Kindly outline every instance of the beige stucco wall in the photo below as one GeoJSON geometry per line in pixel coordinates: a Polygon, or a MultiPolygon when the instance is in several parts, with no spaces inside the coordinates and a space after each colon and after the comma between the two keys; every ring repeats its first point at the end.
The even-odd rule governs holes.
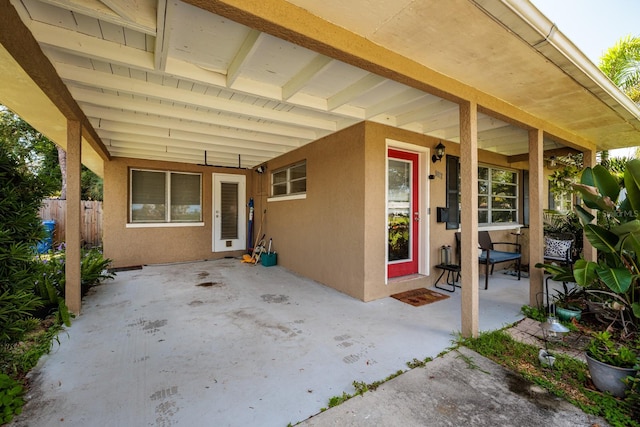
{"type": "MultiPolygon", "coordinates": [[[[244,174],[247,178],[247,198],[253,197],[255,205],[255,236],[273,238],[273,249],[277,251],[279,265],[364,301],[370,301],[410,289],[432,286],[440,271],[433,268],[439,261],[439,249],[443,244],[455,247],[455,230],[445,230],[445,223],[436,223],[436,207],[446,205],[446,161],[431,163],[431,151],[424,153],[428,170],[422,175],[421,196],[427,198],[430,215],[423,212],[422,219],[428,227],[428,238],[421,243],[421,251],[428,251],[429,261],[423,275],[386,281],[386,149],[388,139],[431,149],[440,142],[445,144],[447,154],[459,155],[459,145],[376,123],[363,122],[304,146],[268,162],[263,175],[252,171],[133,159],[117,158],[105,164],[104,211],[104,250],[107,257],[113,259],[115,267],[219,258],[225,256],[240,256],[243,252],[212,253],[212,176],[214,172],[244,174]],[[131,167],[203,173],[203,226],[127,228],[129,171],[131,167]],[[268,201],[271,171],[306,159],[307,169],[307,192],[305,199],[268,201]],[[261,221],[264,225],[258,236],[261,221]]],[[[509,167],[505,157],[480,151],[479,162],[509,167]]],[[[491,232],[495,240],[515,240],[508,230],[491,232]]]]}
{"type": "MultiPolygon", "coordinates": [[[[433,275],[393,281],[386,285],[386,248],[387,244],[385,202],[386,140],[390,139],[429,148],[434,147],[439,141],[429,137],[369,122],[358,124],[300,148],[269,162],[266,168],[270,171],[307,159],[307,199],[268,202],[269,180],[268,175],[256,189],[256,212],[263,211],[257,206],[266,206],[267,214],[265,222],[267,237],[273,237],[279,264],[295,272],[318,281],[359,299],[369,301],[421,286],[429,286],[433,280],[433,275]]],[[[443,206],[445,190],[444,162],[436,166],[442,174],[441,178],[425,182],[425,191],[441,194],[439,205],[443,206]]],[[[453,242],[453,232],[439,234],[437,239],[423,244],[431,254],[431,264],[435,264],[438,244],[448,236],[453,242]]],[[[423,216],[434,227],[435,215],[423,216]]],[[[424,194],[431,199],[432,212],[435,213],[433,196],[424,194]]]]}
{"type": "Polygon", "coordinates": [[[212,176],[214,172],[247,175],[247,188],[251,188],[251,179],[253,172],[244,170],[209,167],[178,163],[138,160],[140,159],[116,158],[105,164],[103,216],[104,220],[104,230],[103,243],[105,257],[112,259],[114,268],[150,264],[221,258],[228,255],[238,256],[243,252],[232,252],[212,253],[212,176]],[[127,228],[129,181],[128,181],[130,167],[161,170],[202,173],[203,197],[203,218],[204,226],[191,226],[171,227],[161,226],[145,228],[127,228]]]}

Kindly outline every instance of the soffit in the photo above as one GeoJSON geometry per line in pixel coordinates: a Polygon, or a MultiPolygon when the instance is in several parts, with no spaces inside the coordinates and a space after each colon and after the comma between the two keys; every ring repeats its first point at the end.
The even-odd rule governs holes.
{"type": "MultiPolygon", "coordinates": [[[[444,139],[459,141],[458,104],[372,73],[179,1],[139,0],[133,4],[123,0],[104,2],[93,0],[15,0],[11,2],[112,156],[205,163],[227,166],[251,167],[362,120],[374,121],[444,139]]],[[[631,126],[577,81],[472,2],[460,0],[443,2],[362,0],[334,1],[291,0],[293,4],[472,87],[476,87],[607,149],[617,145],[640,145],[639,136],[602,143],[603,128],[620,135],[631,126]]],[[[479,114],[479,147],[509,156],[528,152],[527,132],[494,116],[479,114]]],[[[546,150],[559,147],[550,137],[544,141],[546,150]]]]}

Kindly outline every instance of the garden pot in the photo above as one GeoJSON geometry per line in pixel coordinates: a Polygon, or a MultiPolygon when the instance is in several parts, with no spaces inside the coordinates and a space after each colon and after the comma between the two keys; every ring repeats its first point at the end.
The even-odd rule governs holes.
{"type": "Polygon", "coordinates": [[[581,318],[581,309],[572,307],[567,308],[565,307],[556,307],[555,310],[558,318],[563,321],[570,321],[574,317],[578,322],[581,318]]]}
{"type": "Polygon", "coordinates": [[[624,398],[627,386],[622,380],[628,376],[633,376],[636,374],[636,370],[632,368],[621,368],[601,362],[593,358],[587,353],[586,358],[590,374],[593,382],[598,390],[609,392],[616,397],[624,398]]]}

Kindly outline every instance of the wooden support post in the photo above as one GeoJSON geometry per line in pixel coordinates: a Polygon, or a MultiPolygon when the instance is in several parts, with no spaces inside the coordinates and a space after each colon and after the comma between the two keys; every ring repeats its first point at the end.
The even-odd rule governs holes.
{"type": "Polygon", "coordinates": [[[544,176],[543,169],[543,131],[539,129],[531,129],[529,133],[529,224],[529,275],[530,279],[529,302],[531,306],[535,307],[542,301],[544,273],[542,269],[535,268],[536,263],[543,262],[544,241],[543,238],[543,196],[544,198],[543,185],[544,176]]]}
{"type": "Polygon", "coordinates": [[[80,121],[67,120],[67,191],[66,224],[66,249],[65,272],[66,277],[65,294],[65,301],[70,313],[80,314],[81,308],[81,142],[82,134],[80,121]]]}
{"type": "Polygon", "coordinates": [[[478,170],[477,121],[477,103],[463,103],[460,107],[460,136],[461,188],[464,189],[461,204],[461,267],[462,274],[461,305],[461,332],[463,337],[477,337],[479,332],[479,283],[478,244],[478,186],[477,182],[478,170]]]}

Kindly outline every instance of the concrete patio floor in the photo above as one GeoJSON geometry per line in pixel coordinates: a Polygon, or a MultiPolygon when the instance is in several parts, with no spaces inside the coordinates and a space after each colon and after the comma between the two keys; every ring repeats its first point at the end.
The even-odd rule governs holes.
{"type": "MultiPolygon", "coordinates": [[[[145,267],[141,270],[118,272],[116,279],[94,288],[84,300],[83,313],[59,338],[50,355],[44,357],[32,374],[32,386],[23,414],[13,421],[15,426],[201,426],[286,426],[309,418],[326,406],[331,397],[353,392],[353,380],[368,383],[384,379],[399,370],[407,370],[406,361],[435,357],[450,346],[456,332],[460,330],[460,290],[447,294],[450,298],[417,308],[390,298],[365,303],[277,267],[252,266],[233,259],[145,267]]],[[[528,302],[528,279],[517,281],[515,277],[496,272],[489,281],[489,290],[480,290],[480,330],[497,329],[521,319],[520,307],[528,302]]]]}

